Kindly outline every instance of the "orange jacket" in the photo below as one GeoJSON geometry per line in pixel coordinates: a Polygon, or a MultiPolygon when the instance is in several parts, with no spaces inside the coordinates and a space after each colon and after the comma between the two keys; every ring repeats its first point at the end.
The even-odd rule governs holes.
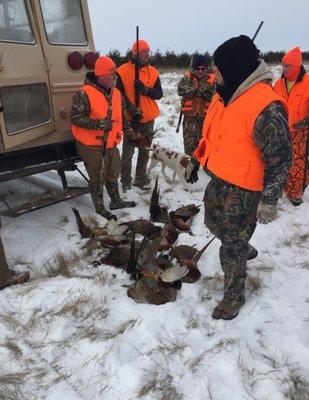
{"type": "Polygon", "coordinates": [[[291,131],[296,130],[293,126],[295,123],[300,121],[309,116],[309,74],[305,73],[301,80],[295,82],[290,92],[288,94],[286,86],[285,78],[282,78],[276,81],[274,87],[274,91],[283,98],[287,102],[289,111],[289,123],[291,131]]]}
{"type": "MultiPolygon", "coordinates": [[[[113,88],[112,103],[111,101],[112,111],[111,115],[112,123],[112,130],[108,132],[107,139],[106,148],[110,149],[117,146],[121,142],[123,133],[122,130],[122,100],[120,91],[116,88],[113,88]]],[[[108,109],[108,104],[105,95],[91,85],[84,85],[82,89],[87,95],[90,103],[91,111],[89,117],[95,119],[103,119],[107,117],[108,109]]],[[[73,135],[77,141],[89,146],[102,146],[102,140],[95,138],[98,137],[102,137],[104,131],[100,130],[92,130],[72,125],[72,129],[73,135]]]]}
{"type": "MultiPolygon", "coordinates": [[[[186,116],[194,116],[198,115],[204,117],[205,117],[207,111],[210,103],[205,99],[201,97],[192,96],[190,97],[185,97],[182,102],[182,111],[185,117],[186,116]]],[[[198,90],[199,84],[199,80],[192,74],[189,71],[185,73],[185,76],[190,77],[190,78],[193,82],[194,87],[198,90]]],[[[215,74],[211,73],[208,78],[207,82],[212,85],[214,83],[215,79],[215,74]]]]}
{"type": "Polygon", "coordinates": [[[259,114],[271,103],[275,101],[280,101],[285,104],[283,100],[273,92],[272,87],[264,83],[260,82],[250,88],[225,107],[218,94],[215,94],[211,103],[204,121],[202,138],[194,154],[202,166],[205,167],[215,175],[223,180],[242,188],[254,191],[263,191],[264,165],[261,156],[261,152],[254,141],[253,134],[254,124],[259,114]]]}
{"type": "MultiPolygon", "coordinates": [[[[135,67],[132,62],[128,62],[118,67],[117,72],[121,77],[125,90],[125,94],[128,98],[131,103],[135,105],[135,91],[134,87],[135,73],[135,67]]],[[[139,108],[142,112],[143,116],[140,122],[145,123],[154,119],[159,116],[159,108],[156,101],[142,94],[140,96],[139,108]]],[[[159,76],[159,71],[155,68],[149,65],[144,67],[140,68],[139,73],[139,78],[144,84],[147,87],[153,88],[159,76]]],[[[132,116],[128,113],[128,119],[132,121],[132,116]]]]}

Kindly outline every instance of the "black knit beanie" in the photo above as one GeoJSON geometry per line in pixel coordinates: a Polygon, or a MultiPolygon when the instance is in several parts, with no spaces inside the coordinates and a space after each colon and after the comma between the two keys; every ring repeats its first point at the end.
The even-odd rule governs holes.
{"type": "Polygon", "coordinates": [[[232,96],[234,92],[243,81],[255,71],[259,64],[259,51],[252,40],[248,36],[240,35],[240,36],[231,38],[219,46],[214,53],[214,61],[222,76],[225,82],[224,86],[218,86],[217,91],[221,96],[226,104],[232,96]]]}
{"type": "Polygon", "coordinates": [[[203,66],[207,67],[208,65],[206,57],[203,55],[198,54],[194,54],[193,57],[191,69],[192,71],[196,70],[199,66],[203,66]]]}

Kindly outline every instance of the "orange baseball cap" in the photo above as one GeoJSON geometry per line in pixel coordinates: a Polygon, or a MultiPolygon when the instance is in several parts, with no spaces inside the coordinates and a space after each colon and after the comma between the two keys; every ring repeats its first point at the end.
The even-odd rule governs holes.
{"type": "MultiPolygon", "coordinates": [[[[149,44],[144,40],[139,40],[138,43],[138,51],[150,50],[149,44]]],[[[135,55],[137,52],[137,41],[133,43],[132,48],[132,53],[135,55]]]]}
{"type": "Polygon", "coordinates": [[[113,60],[109,57],[105,56],[101,56],[96,60],[95,65],[94,71],[96,76],[108,75],[114,73],[116,68],[116,66],[113,60]]]}

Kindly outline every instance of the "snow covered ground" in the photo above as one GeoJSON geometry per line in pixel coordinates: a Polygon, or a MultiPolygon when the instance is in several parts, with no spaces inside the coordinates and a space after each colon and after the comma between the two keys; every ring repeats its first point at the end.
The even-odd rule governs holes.
{"type": "MultiPolygon", "coordinates": [[[[284,198],[280,202],[278,219],[267,225],[258,225],[251,243],[259,250],[258,258],[248,263],[247,300],[236,319],[228,322],[212,320],[211,313],[222,294],[223,277],[218,258],[219,241],[215,240],[198,263],[203,276],[196,284],[184,284],[175,302],[161,306],[137,304],[125,294],[130,281],[126,273],[104,265],[92,268],[93,256],[85,255],[82,248],[85,243],[78,233],[71,207],[75,206],[92,222],[96,219],[102,225],[106,222],[95,215],[88,195],[22,216],[17,219],[1,218],[2,226],[1,234],[11,266],[18,270],[31,269],[31,282],[0,291],[0,399],[53,400],[137,400],[186,400],[304,400],[309,399],[309,280],[309,192],[306,191],[303,205],[295,208],[284,198]]],[[[160,104],[162,115],[158,120],[161,130],[156,139],[157,143],[182,151],[182,136],[175,133],[179,106],[176,89],[180,73],[165,73],[162,78],[165,95],[160,104]]],[[[161,177],[160,182],[163,203],[172,208],[192,202],[200,205],[207,179],[202,170],[199,181],[192,193],[184,191],[178,182],[171,186],[161,177]]],[[[1,193],[9,202],[16,198],[28,198],[46,182],[52,187],[57,185],[58,177],[54,172],[49,172],[34,178],[12,182],[0,186],[1,193]]],[[[194,235],[180,234],[179,244],[196,244],[199,249],[212,235],[203,225],[203,211],[195,218],[192,228],[194,235]]],[[[149,195],[133,190],[126,194],[127,198],[136,200],[139,205],[135,210],[117,212],[122,220],[148,217],[149,195]]],[[[82,180],[72,173],[71,178],[77,183],[82,180]]],[[[279,76],[281,70],[277,66],[274,73],[279,76]]]]}

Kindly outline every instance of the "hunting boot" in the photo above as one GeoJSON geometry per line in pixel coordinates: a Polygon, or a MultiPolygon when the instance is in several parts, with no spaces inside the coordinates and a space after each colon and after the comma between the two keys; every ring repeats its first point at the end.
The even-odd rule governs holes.
{"type": "Polygon", "coordinates": [[[27,270],[27,272],[22,272],[18,273],[14,271],[10,270],[9,270],[7,274],[5,276],[1,276],[0,281],[0,290],[1,290],[9,286],[20,284],[27,282],[29,280],[30,274],[27,270]]]}
{"type": "Polygon", "coordinates": [[[142,190],[149,190],[151,188],[150,183],[150,179],[146,178],[142,180],[135,179],[134,183],[133,181],[133,186],[138,187],[142,190]]]}
{"type": "Polygon", "coordinates": [[[250,243],[248,244],[249,248],[247,254],[247,261],[251,260],[257,257],[258,253],[258,252],[250,243]]]}
{"type": "Polygon", "coordinates": [[[1,238],[0,239],[0,290],[4,289],[6,287],[13,285],[20,284],[25,282],[29,279],[30,275],[30,273],[29,272],[25,272],[17,273],[9,269],[6,258],[1,238]]]}
{"type": "Polygon", "coordinates": [[[225,291],[223,299],[216,306],[213,311],[212,316],[215,319],[219,319],[230,320],[236,317],[240,309],[245,302],[245,278],[241,277],[237,277],[232,279],[234,280],[227,285],[225,277],[225,291]]]}
{"type": "Polygon", "coordinates": [[[112,210],[135,207],[136,203],[133,201],[125,201],[120,198],[120,196],[118,186],[118,182],[117,181],[113,182],[106,183],[106,187],[108,194],[111,199],[110,205],[110,209],[112,210]]]}
{"type": "Polygon", "coordinates": [[[91,185],[90,188],[90,192],[91,196],[95,209],[96,213],[100,215],[108,220],[114,219],[116,221],[118,217],[114,214],[106,210],[103,203],[103,193],[102,189],[100,185],[91,185]]]}
{"type": "Polygon", "coordinates": [[[129,190],[131,189],[131,183],[123,183],[122,181],[122,187],[123,193],[125,193],[129,190]]]}

